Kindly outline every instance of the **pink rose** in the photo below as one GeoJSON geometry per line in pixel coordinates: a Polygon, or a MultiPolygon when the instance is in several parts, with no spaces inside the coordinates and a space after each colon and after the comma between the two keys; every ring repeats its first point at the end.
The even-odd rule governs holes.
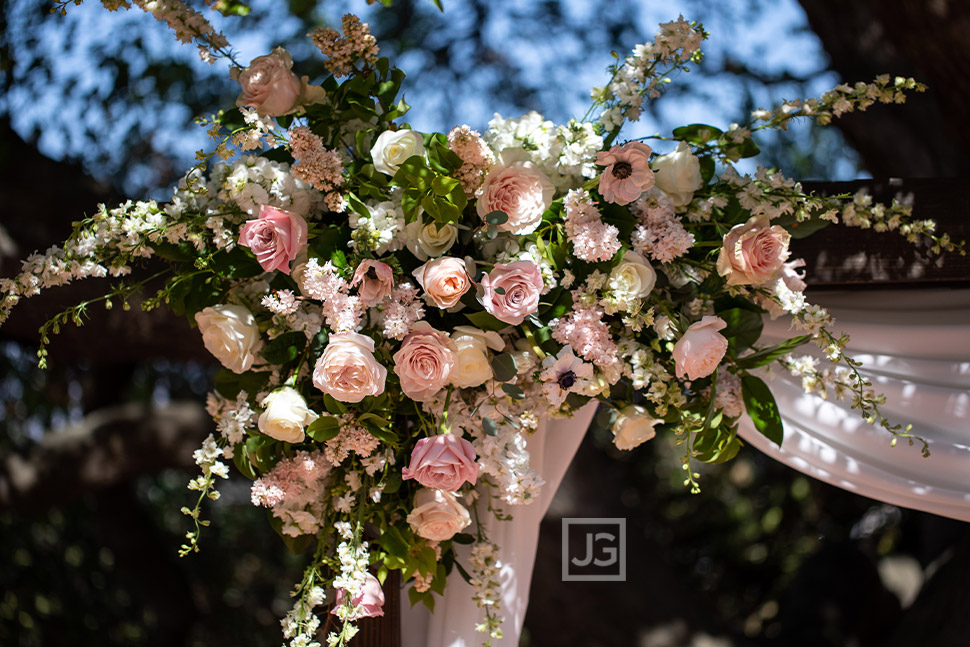
{"type": "Polygon", "coordinates": [[[434,489],[422,488],[414,495],[414,507],[407,517],[407,521],[418,536],[434,541],[444,541],[450,539],[458,532],[470,525],[471,521],[469,513],[457,500],[454,494],[440,490],[434,489]]]}
{"type": "Polygon", "coordinates": [[[242,88],[241,94],[236,101],[236,105],[241,107],[246,106],[254,108],[262,114],[273,117],[284,115],[294,111],[300,98],[302,86],[301,81],[292,70],[292,59],[286,50],[278,47],[271,54],[255,58],[247,68],[240,73],[238,80],[242,88]]]}
{"type": "Polygon", "coordinates": [[[351,283],[351,287],[359,286],[358,295],[363,303],[369,307],[373,307],[379,304],[382,300],[391,295],[394,285],[392,267],[382,262],[365,258],[358,266],[355,272],[351,283]]]}
{"type": "MultiPolygon", "coordinates": [[[[362,592],[357,596],[351,598],[351,604],[358,609],[357,617],[369,617],[384,616],[383,607],[385,599],[380,583],[376,577],[369,573],[366,576],[362,592]]],[[[330,614],[339,615],[339,609],[345,604],[346,594],[345,589],[337,588],[334,607],[330,614]]]]}
{"type": "Polygon", "coordinates": [[[413,275],[427,294],[438,307],[444,309],[454,307],[471,286],[464,261],[453,257],[442,257],[427,262],[413,271],[413,275]]]}
{"type": "Polygon", "coordinates": [[[373,339],[357,333],[331,333],[328,344],[315,365],[312,377],[313,384],[321,391],[342,402],[360,402],[364,397],[380,395],[384,390],[387,373],[386,368],[377,361],[373,354],[375,344],[373,339]]]}
{"type": "Polygon", "coordinates": [[[267,272],[278,270],[288,275],[290,271],[289,265],[307,244],[308,226],[305,220],[299,215],[273,207],[264,205],[260,209],[258,220],[248,220],[240,230],[239,244],[252,250],[262,268],[267,272]]]}
{"type": "Polygon", "coordinates": [[[454,369],[457,352],[454,342],[446,334],[431,327],[427,322],[422,321],[415,324],[403,341],[401,347],[392,357],[395,364],[394,371],[399,377],[402,391],[410,398],[416,400],[426,400],[433,396],[447,384],[454,369]]]}
{"type": "Polygon", "coordinates": [[[673,353],[676,376],[682,379],[685,375],[692,380],[702,378],[712,374],[722,360],[728,346],[728,340],[717,331],[724,329],[727,325],[725,321],[715,316],[704,316],[701,321],[692,324],[674,346],[673,353]]]}
{"type": "Polygon", "coordinates": [[[765,283],[773,278],[789,256],[788,246],[791,235],[779,225],[769,226],[769,218],[763,214],[751,217],[746,223],[734,226],[725,236],[717,261],[717,269],[720,276],[727,277],[727,285],[753,285],[765,283]]]}
{"type": "Polygon", "coordinates": [[[447,433],[419,440],[412,451],[410,465],[403,469],[403,478],[416,480],[425,487],[452,492],[458,490],[466,481],[474,485],[478,476],[479,468],[476,462],[475,450],[470,442],[451,433],[447,433]]]}
{"type": "Polygon", "coordinates": [[[493,211],[502,211],[508,215],[508,221],[496,227],[500,230],[519,235],[525,235],[534,232],[540,224],[543,212],[550,206],[553,200],[555,189],[548,177],[534,166],[531,162],[518,162],[511,165],[497,165],[486,175],[477,204],[477,212],[482,219],[493,211]]]}
{"type": "Polygon", "coordinates": [[[518,261],[508,264],[496,264],[491,272],[482,278],[481,284],[484,289],[484,294],[481,300],[485,310],[501,321],[513,325],[520,325],[527,315],[537,312],[543,284],[541,272],[537,264],[531,261],[518,261]],[[502,293],[497,291],[501,287],[502,293]]]}
{"type": "Polygon", "coordinates": [[[596,165],[607,166],[600,177],[599,192],[607,202],[625,205],[639,198],[643,193],[654,186],[655,178],[649,162],[652,148],[640,142],[629,142],[622,146],[614,146],[608,151],[597,153],[596,165]]]}

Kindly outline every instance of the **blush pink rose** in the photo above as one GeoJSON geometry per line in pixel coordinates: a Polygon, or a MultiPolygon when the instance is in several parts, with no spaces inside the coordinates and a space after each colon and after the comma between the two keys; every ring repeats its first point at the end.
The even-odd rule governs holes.
{"type": "Polygon", "coordinates": [[[456,491],[466,482],[475,485],[479,471],[474,448],[470,442],[451,433],[445,433],[429,438],[423,438],[416,443],[411,455],[410,466],[403,468],[403,478],[407,480],[413,478],[425,487],[452,492],[456,491]]]}
{"type": "Polygon", "coordinates": [[[258,219],[247,221],[240,230],[239,244],[252,250],[262,268],[267,272],[278,270],[288,275],[290,271],[290,262],[294,260],[307,243],[308,226],[305,220],[299,215],[273,207],[263,205],[260,210],[258,219]]]}
{"type": "Polygon", "coordinates": [[[496,264],[491,272],[483,277],[481,283],[485,291],[481,300],[485,310],[501,321],[513,325],[521,324],[525,317],[537,311],[543,284],[541,272],[537,264],[531,261],[517,261],[509,264],[496,264]]]}
{"type": "Polygon", "coordinates": [[[404,339],[400,348],[393,356],[395,374],[399,377],[402,391],[411,399],[421,401],[431,398],[447,384],[454,369],[458,350],[448,335],[431,327],[427,322],[422,321],[415,324],[404,339]]]}
{"type": "Polygon", "coordinates": [[[650,166],[651,147],[639,142],[629,142],[621,146],[614,146],[608,151],[598,152],[596,164],[606,167],[600,177],[599,192],[607,202],[625,205],[637,200],[645,192],[652,188],[655,182],[654,173],[650,166]]]}
{"type": "Polygon", "coordinates": [[[302,88],[301,80],[292,70],[292,59],[286,50],[278,47],[271,54],[255,58],[247,68],[240,73],[238,80],[241,86],[241,93],[235,102],[238,107],[252,107],[262,114],[273,117],[285,115],[295,110],[299,101],[302,88]]]}
{"type": "Polygon", "coordinates": [[[701,321],[692,324],[674,346],[673,353],[676,376],[682,379],[685,375],[692,380],[701,378],[711,375],[720,363],[728,347],[728,340],[718,332],[726,327],[726,322],[717,316],[704,316],[701,321]]]}
{"type": "Polygon", "coordinates": [[[342,402],[360,402],[364,397],[380,395],[384,391],[387,373],[386,368],[377,361],[373,354],[375,344],[372,338],[354,332],[331,333],[327,346],[316,362],[312,377],[313,384],[321,391],[342,402]]]}
{"type": "Polygon", "coordinates": [[[785,229],[777,225],[771,226],[768,217],[763,214],[749,218],[747,222],[734,226],[725,236],[717,261],[718,274],[726,278],[728,285],[753,285],[762,284],[774,278],[790,255],[788,248],[790,235],[785,229]]]}
{"type": "Polygon", "coordinates": [[[407,521],[418,536],[434,541],[444,541],[450,539],[457,533],[470,525],[471,521],[468,511],[458,501],[454,494],[442,490],[423,488],[414,495],[414,507],[407,517],[407,521]]]}
{"type": "Polygon", "coordinates": [[[394,285],[392,268],[385,263],[370,259],[365,259],[357,266],[351,283],[351,287],[359,286],[358,295],[363,303],[370,308],[377,305],[392,293],[394,285]]]}
{"type": "MultiPolygon", "coordinates": [[[[385,599],[379,580],[369,572],[366,576],[362,592],[357,596],[351,598],[351,604],[358,609],[358,617],[369,617],[384,616],[383,607],[385,599]]],[[[336,592],[334,608],[330,612],[338,616],[340,607],[345,603],[346,593],[344,589],[338,588],[336,592]]]]}
{"type": "Polygon", "coordinates": [[[550,206],[553,200],[555,189],[549,178],[530,162],[517,162],[510,165],[497,165],[486,175],[476,207],[479,215],[483,219],[492,211],[502,211],[508,215],[508,221],[496,227],[501,231],[506,231],[518,235],[524,235],[534,232],[540,224],[543,212],[550,206]]]}
{"type": "Polygon", "coordinates": [[[464,261],[453,257],[442,257],[427,262],[414,270],[413,274],[418,282],[437,307],[444,309],[454,307],[471,286],[464,261]]]}

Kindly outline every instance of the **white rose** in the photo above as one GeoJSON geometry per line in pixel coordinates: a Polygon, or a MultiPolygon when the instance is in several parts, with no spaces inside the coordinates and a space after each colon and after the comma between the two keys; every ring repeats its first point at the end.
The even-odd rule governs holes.
{"type": "Polygon", "coordinates": [[[644,298],[650,294],[656,282],[656,272],[645,258],[634,252],[628,251],[624,256],[622,261],[610,272],[609,285],[616,297],[620,299],[633,299],[644,298]]]}
{"type": "Polygon", "coordinates": [[[450,249],[457,239],[458,229],[450,223],[439,226],[434,222],[425,224],[419,220],[407,225],[405,229],[407,247],[418,260],[425,261],[442,255],[450,249]]]}
{"type": "Polygon", "coordinates": [[[258,418],[258,427],[261,432],[275,439],[290,443],[298,443],[304,441],[304,427],[316,420],[319,416],[308,408],[306,402],[297,390],[289,386],[285,386],[273,392],[264,398],[262,405],[265,409],[258,418]]]}
{"type": "Polygon", "coordinates": [[[616,447],[621,450],[630,450],[653,438],[656,434],[654,427],[662,421],[651,417],[644,407],[637,405],[628,405],[619,412],[612,428],[614,437],[613,441],[616,447]]]}
{"type": "Polygon", "coordinates": [[[374,143],[371,152],[374,165],[377,170],[388,175],[393,176],[407,159],[413,156],[425,154],[422,136],[414,130],[384,131],[374,143]]]}
{"type": "Polygon", "coordinates": [[[206,308],[195,314],[195,320],[203,337],[204,346],[222,365],[235,373],[243,373],[251,368],[256,358],[255,354],[263,345],[254,316],[245,307],[237,305],[219,305],[206,308]]]}
{"type": "Polygon", "coordinates": [[[660,189],[672,199],[674,205],[678,207],[685,206],[690,203],[694,193],[703,186],[703,181],[700,171],[700,164],[698,158],[691,153],[688,145],[681,141],[674,152],[656,158],[651,166],[655,172],[655,186],[660,189]]]}
{"type": "Polygon", "coordinates": [[[460,388],[469,388],[479,386],[493,377],[493,373],[489,360],[487,352],[489,348],[495,351],[502,351],[505,346],[504,340],[494,331],[487,332],[471,326],[457,326],[452,333],[452,338],[458,350],[455,369],[452,375],[452,384],[460,388]]]}
{"type": "Polygon", "coordinates": [[[407,521],[418,536],[434,541],[444,541],[450,539],[458,532],[470,525],[471,521],[469,513],[457,500],[454,494],[428,488],[422,488],[415,494],[413,510],[407,515],[407,521]]]}

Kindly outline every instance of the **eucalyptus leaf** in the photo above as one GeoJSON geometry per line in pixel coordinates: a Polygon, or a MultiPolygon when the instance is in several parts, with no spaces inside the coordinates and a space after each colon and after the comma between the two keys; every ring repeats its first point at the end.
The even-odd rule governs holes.
{"type": "Polygon", "coordinates": [[[517,366],[514,357],[510,354],[505,353],[492,357],[491,364],[495,379],[502,382],[507,382],[515,378],[517,374],[517,366]]]}
{"type": "Polygon", "coordinates": [[[482,418],[483,428],[487,435],[492,436],[496,436],[498,433],[498,425],[493,419],[489,418],[482,418]]]}

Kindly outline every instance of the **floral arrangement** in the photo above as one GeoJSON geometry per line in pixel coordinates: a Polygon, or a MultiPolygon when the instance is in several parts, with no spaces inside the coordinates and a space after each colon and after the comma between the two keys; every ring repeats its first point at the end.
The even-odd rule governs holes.
{"type": "MultiPolygon", "coordinates": [[[[801,376],[806,390],[848,398],[866,420],[913,444],[914,437],[879,414],[880,399],[844,352],[847,337],[831,332],[832,319],[804,297],[804,262],[790,258],[789,242],[831,223],[896,232],[939,253],[964,250],[902,204],[874,205],[864,196],[817,197],[771,168],[743,175],[734,163],[758,154],[755,132],[807,117],[821,123],[877,102],[896,103],[923,87],[911,79],[883,77],[752,114],[749,124],[683,126],[667,136],[624,142],[620,133],[673,74],[701,60],[702,26],[681,19],[661,25],[656,37],[613,65],[607,85],[594,89],[588,118],[556,126],[535,112],[513,120],[496,115],[483,135],[463,125],[446,133],[418,133],[400,121],[409,108],[398,96],[404,74],[381,57],[366,24],[347,14],[341,32],[324,28],[309,35],[332,73],[317,86],[295,74],[289,54],[280,48],[243,66],[235,63],[227,43],[200,15],[177,0],[135,3],[170,24],[181,40],[197,42],[207,61],[229,56],[241,90],[236,106],[206,121],[217,144],[180,182],[169,203],[128,202],[80,221],[64,245],[27,258],[20,275],[0,281],[0,322],[21,299],[80,278],[114,276],[122,281],[99,300],[123,305],[149,281],[165,280],[162,288],[140,303],[145,310],[164,305],[196,326],[206,349],[224,366],[206,402],[217,428],[194,455],[202,473],[190,483],[198,502],[181,510],[194,522],[181,554],[198,551],[204,500],[219,498],[216,482],[233,466],[252,482],[252,502],[271,511],[271,524],[291,549],[313,553],[282,630],[293,647],[315,645],[322,621],[313,609],[328,604],[326,644],[342,645],[356,634],[355,620],[384,613],[382,584],[390,571],[399,570],[413,603],[433,604],[454,568],[475,587],[485,641],[501,635],[497,566],[502,551],[483,534],[480,514],[507,516],[535,499],[544,481],[530,466],[528,440],[544,416],[568,416],[595,400],[619,450],[631,450],[659,434],[682,446],[685,485],[698,489],[694,461],[722,463],[738,453],[737,420],[746,412],[759,431],[780,444],[783,431],[777,407],[762,374],[772,363],[801,376]],[[764,314],[790,317],[797,336],[770,348],[758,344],[764,314]],[[161,272],[140,281],[129,277],[133,266],[152,257],[163,261],[161,272]],[[832,366],[791,353],[808,342],[824,350],[832,366]],[[468,564],[456,561],[454,546],[473,543],[468,564]]],[[[41,365],[50,335],[69,322],[82,323],[90,300],[57,315],[41,329],[41,365]]],[[[128,3],[104,0],[110,10],[128,3]]]]}

